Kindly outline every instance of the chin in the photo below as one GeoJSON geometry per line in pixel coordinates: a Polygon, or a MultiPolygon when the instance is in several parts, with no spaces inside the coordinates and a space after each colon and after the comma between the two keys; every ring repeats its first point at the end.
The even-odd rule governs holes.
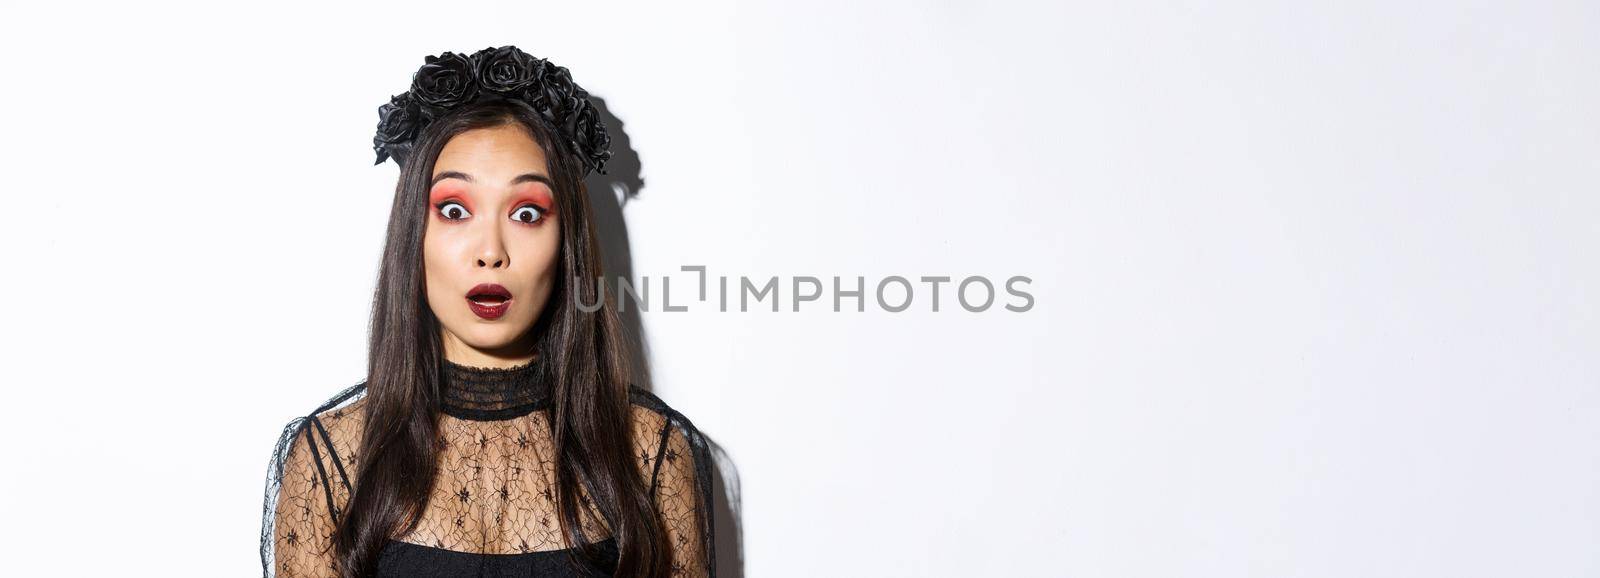
{"type": "Polygon", "coordinates": [[[506,342],[497,336],[490,335],[490,336],[470,334],[457,334],[457,338],[464,344],[469,346],[477,350],[495,350],[505,346],[506,342]]]}
{"type": "Polygon", "coordinates": [[[483,350],[497,350],[512,345],[526,330],[527,326],[522,326],[515,330],[511,324],[495,324],[495,326],[478,325],[456,335],[464,343],[476,349],[483,350]]]}

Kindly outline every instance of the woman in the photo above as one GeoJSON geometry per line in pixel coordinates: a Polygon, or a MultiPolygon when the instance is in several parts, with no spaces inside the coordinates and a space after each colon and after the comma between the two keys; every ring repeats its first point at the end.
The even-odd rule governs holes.
{"type": "Polygon", "coordinates": [[[401,167],[372,311],[367,379],[285,427],[269,472],[260,547],[266,576],[712,576],[709,452],[692,423],[647,392],[632,386],[623,336],[603,283],[583,178],[609,159],[609,139],[597,112],[566,70],[508,46],[467,55],[427,56],[410,89],[379,109],[378,164],[391,156],[401,167]]]}

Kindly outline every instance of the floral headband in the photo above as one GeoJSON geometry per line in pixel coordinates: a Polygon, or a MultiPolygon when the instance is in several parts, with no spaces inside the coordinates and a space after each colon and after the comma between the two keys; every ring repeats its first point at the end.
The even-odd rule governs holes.
{"type": "Polygon", "coordinates": [[[588,93],[574,82],[568,69],[532,56],[512,45],[485,49],[468,56],[447,52],[437,56],[426,56],[424,65],[415,72],[410,90],[395,96],[379,108],[380,119],[373,141],[377,165],[391,157],[402,167],[413,146],[415,138],[429,123],[452,110],[477,101],[495,98],[521,100],[529,104],[567,140],[587,170],[605,174],[603,166],[611,157],[609,135],[597,109],[588,99],[588,93]]]}

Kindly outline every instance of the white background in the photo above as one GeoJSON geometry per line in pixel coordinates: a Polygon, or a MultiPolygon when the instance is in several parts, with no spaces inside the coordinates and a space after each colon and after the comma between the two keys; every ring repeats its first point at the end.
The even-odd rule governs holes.
{"type": "Polygon", "coordinates": [[[326,3],[8,4],[0,18],[5,338],[0,534],[8,574],[251,576],[268,454],[281,426],[362,377],[371,291],[397,169],[371,163],[376,110],[430,54],[512,44],[565,66],[620,119],[646,184],[623,209],[634,274],[658,278],[691,264],[736,277],[1030,276],[1031,311],[967,313],[944,291],[940,310],[788,311],[645,313],[656,391],[724,448],[740,492],[743,562],[726,576],[1600,576],[1600,258],[1600,10],[1588,2],[1057,3],[928,2],[366,4],[326,3]]]}

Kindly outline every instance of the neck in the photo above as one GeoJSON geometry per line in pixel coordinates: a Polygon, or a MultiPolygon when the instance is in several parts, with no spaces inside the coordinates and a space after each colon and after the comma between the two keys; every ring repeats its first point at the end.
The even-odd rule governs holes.
{"type": "Polygon", "coordinates": [[[446,359],[440,375],[440,409],[445,413],[458,418],[472,420],[497,420],[518,417],[549,405],[551,395],[548,368],[536,362],[501,368],[464,365],[446,359]]]}

